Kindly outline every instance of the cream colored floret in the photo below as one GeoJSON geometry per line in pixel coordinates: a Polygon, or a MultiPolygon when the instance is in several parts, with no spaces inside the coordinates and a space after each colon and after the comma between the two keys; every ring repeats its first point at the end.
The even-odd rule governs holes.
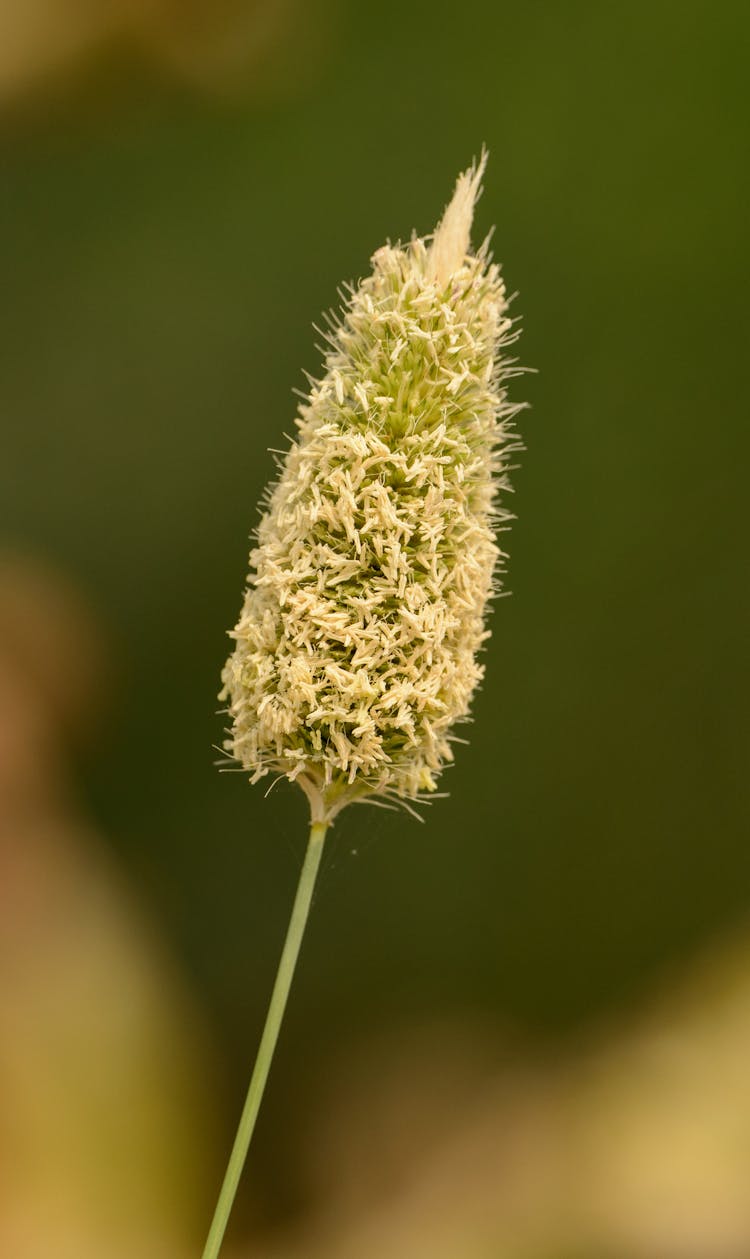
{"type": "Polygon", "coordinates": [[[509,429],[513,413],[501,384],[512,368],[499,351],[513,339],[503,281],[484,250],[469,253],[469,233],[485,159],[460,176],[452,199],[432,239],[413,238],[406,246],[385,245],[373,255],[373,272],[351,294],[340,323],[330,334],[324,376],[313,387],[296,420],[300,434],[287,453],[258,530],[247,593],[222,682],[232,724],[225,748],[257,780],[271,771],[297,781],[308,792],[315,819],[331,818],[345,803],[374,794],[411,800],[434,788],[439,771],[451,758],[450,729],[468,714],[471,696],[484,671],[476,656],[488,636],[483,620],[502,556],[493,536],[496,522],[509,516],[495,501],[506,483],[508,453],[518,448],[509,429]]]}

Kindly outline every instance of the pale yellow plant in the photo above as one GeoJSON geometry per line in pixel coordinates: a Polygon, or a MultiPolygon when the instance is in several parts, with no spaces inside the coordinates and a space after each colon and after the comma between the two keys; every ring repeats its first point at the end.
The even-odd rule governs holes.
{"type": "Polygon", "coordinates": [[[438,774],[451,759],[455,724],[466,718],[483,669],[476,656],[488,635],[484,615],[503,560],[494,532],[510,515],[497,499],[507,484],[510,454],[517,447],[503,382],[518,369],[501,352],[515,338],[503,282],[485,243],[475,254],[470,251],[470,229],[487,157],[460,175],[452,198],[433,236],[376,250],[372,273],[350,293],[340,322],[331,322],[323,377],[313,384],[297,418],[299,434],[282,460],[279,480],[268,494],[232,654],[224,668],[222,693],[231,721],[225,749],[255,781],[270,773],[298,782],[311,802],[310,838],[253,1076],[203,1258],[217,1258],[264,1090],[303,934],[327,828],[344,805],[368,799],[412,801],[435,789],[438,774]]]}
{"type": "Polygon", "coordinates": [[[503,281],[484,244],[475,255],[469,252],[469,235],[485,157],[458,178],[455,194],[432,238],[413,237],[406,246],[386,244],[373,255],[373,271],[350,295],[341,321],[331,328],[323,378],[314,383],[297,419],[299,436],[286,454],[258,531],[248,590],[223,680],[233,726],[225,747],[257,779],[270,772],[298,782],[310,799],[314,821],[329,821],[348,803],[371,795],[412,799],[435,788],[437,776],[452,756],[450,730],[468,715],[472,694],[484,671],[476,656],[488,634],[484,618],[501,554],[494,538],[495,525],[509,515],[497,502],[498,490],[507,489],[507,463],[515,444],[509,423],[517,408],[507,402],[503,384],[514,365],[499,353],[514,338],[503,281]]]}

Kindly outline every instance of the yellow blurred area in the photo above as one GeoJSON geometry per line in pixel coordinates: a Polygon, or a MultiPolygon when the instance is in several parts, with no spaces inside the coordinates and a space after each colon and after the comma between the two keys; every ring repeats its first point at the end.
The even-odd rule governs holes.
{"type": "MultiPolygon", "coordinates": [[[[0,105],[63,86],[96,63],[102,56],[119,55],[150,62],[172,75],[213,91],[227,92],[239,87],[252,89],[254,79],[260,79],[266,92],[272,88],[263,63],[291,38],[306,41],[308,57],[318,45],[328,6],[307,5],[299,0],[135,0],[26,0],[21,4],[3,0],[0,4],[0,105]]],[[[307,57],[296,66],[296,77],[304,77],[307,57]]]]}
{"type": "Polygon", "coordinates": [[[194,1230],[203,1190],[204,1161],[212,1140],[205,1104],[210,1057],[200,1017],[168,955],[112,863],[104,844],[76,803],[67,765],[71,739],[92,736],[101,719],[107,672],[106,651],[98,625],[75,590],[54,571],[8,555],[0,563],[0,1255],[22,1259],[151,1256],[178,1256],[194,1230]]]}
{"type": "Polygon", "coordinates": [[[620,1259],[742,1259],[750,1253],[750,1085],[746,1068],[750,1029],[750,941],[745,937],[722,948],[664,991],[635,1019],[604,1028],[545,1064],[515,1050],[501,1070],[488,1065],[503,1054],[503,1046],[478,1034],[472,1042],[465,1028],[436,1025],[398,1043],[375,1044],[355,1064],[348,1064],[348,1084],[327,1098],[313,1129],[323,1135],[309,1156],[318,1214],[297,1237],[271,1249],[265,1244],[250,1253],[282,1259],[408,1256],[412,1259],[552,1259],[556,1256],[616,1256],[620,1259]]]}

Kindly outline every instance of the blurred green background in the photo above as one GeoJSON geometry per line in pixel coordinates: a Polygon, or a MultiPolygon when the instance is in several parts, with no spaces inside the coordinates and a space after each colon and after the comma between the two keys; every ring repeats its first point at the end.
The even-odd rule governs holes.
{"type": "Polygon", "coordinates": [[[748,8],[744,3],[377,3],[301,3],[199,6],[166,21],[103,32],[69,56],[2,69],[0,233],[3,241],[0,500],[4,540],[71,573],[110,629],[119,680],[107,735],[81,768],[81,788],[123,863],[202,992],[225,1055],[227,1123],[233,1119],[256,1043],[304,842],[304,797],[285,785],[270,796],[214,769],[218,678],[240,602],[256,505],[295,416],[292,389],[319,366],[312,325],[344,279],[362,277],[378,244],[432,228],[460,171],[486,142],[491,155],[476,232],[497,224],[494,245],[524,324],[519,357],[539,371],[513,383],[514,400],[529,399],[508,570],[513,597],[497,604],[475,722],[426,824],[364,808],[343,815],[330,841],[305,953],[252,1159],[269,1181],[293,1129],[291,1100],[322,1072],[333,1045],[425,1012],[475,1014],[548,1044],[644,990],[665,967],[687,961],[704,943],[748,914],[747,520],[748,8]]]}

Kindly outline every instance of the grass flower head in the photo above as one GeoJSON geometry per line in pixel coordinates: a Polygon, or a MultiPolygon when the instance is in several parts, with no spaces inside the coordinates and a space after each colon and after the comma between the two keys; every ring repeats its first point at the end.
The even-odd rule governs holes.
{"type": "Polygon", "coordinates": [[[501,352],[514,338],[502,276],[484,246],[470,250],[470,229],[485,163],[485,156],[460,176],[452,199],[433,235],[377,249],[368,278],[350,289],[343,313],[328,333],[324,372],[298,411],[298,436],[282,461],[279,479],[269,492],[253,552],[248,588],[222,681],[232,725],[225,748],[256,780],[271,772],[298,782],[310,799],[314,821],[329,821],[346,803],[372,795],[410,800],[434,789],[441,769],[452,759],[451,731],[469,712],[472,695],[484,671],[477,655],[488,635],[485,620],[488,598],[499,586],[502,554],[494,538],[498,522],[509,518],[498,497],[507,488],[508,456],[517,448],[504,383],[515,367],[501,352]]]}

